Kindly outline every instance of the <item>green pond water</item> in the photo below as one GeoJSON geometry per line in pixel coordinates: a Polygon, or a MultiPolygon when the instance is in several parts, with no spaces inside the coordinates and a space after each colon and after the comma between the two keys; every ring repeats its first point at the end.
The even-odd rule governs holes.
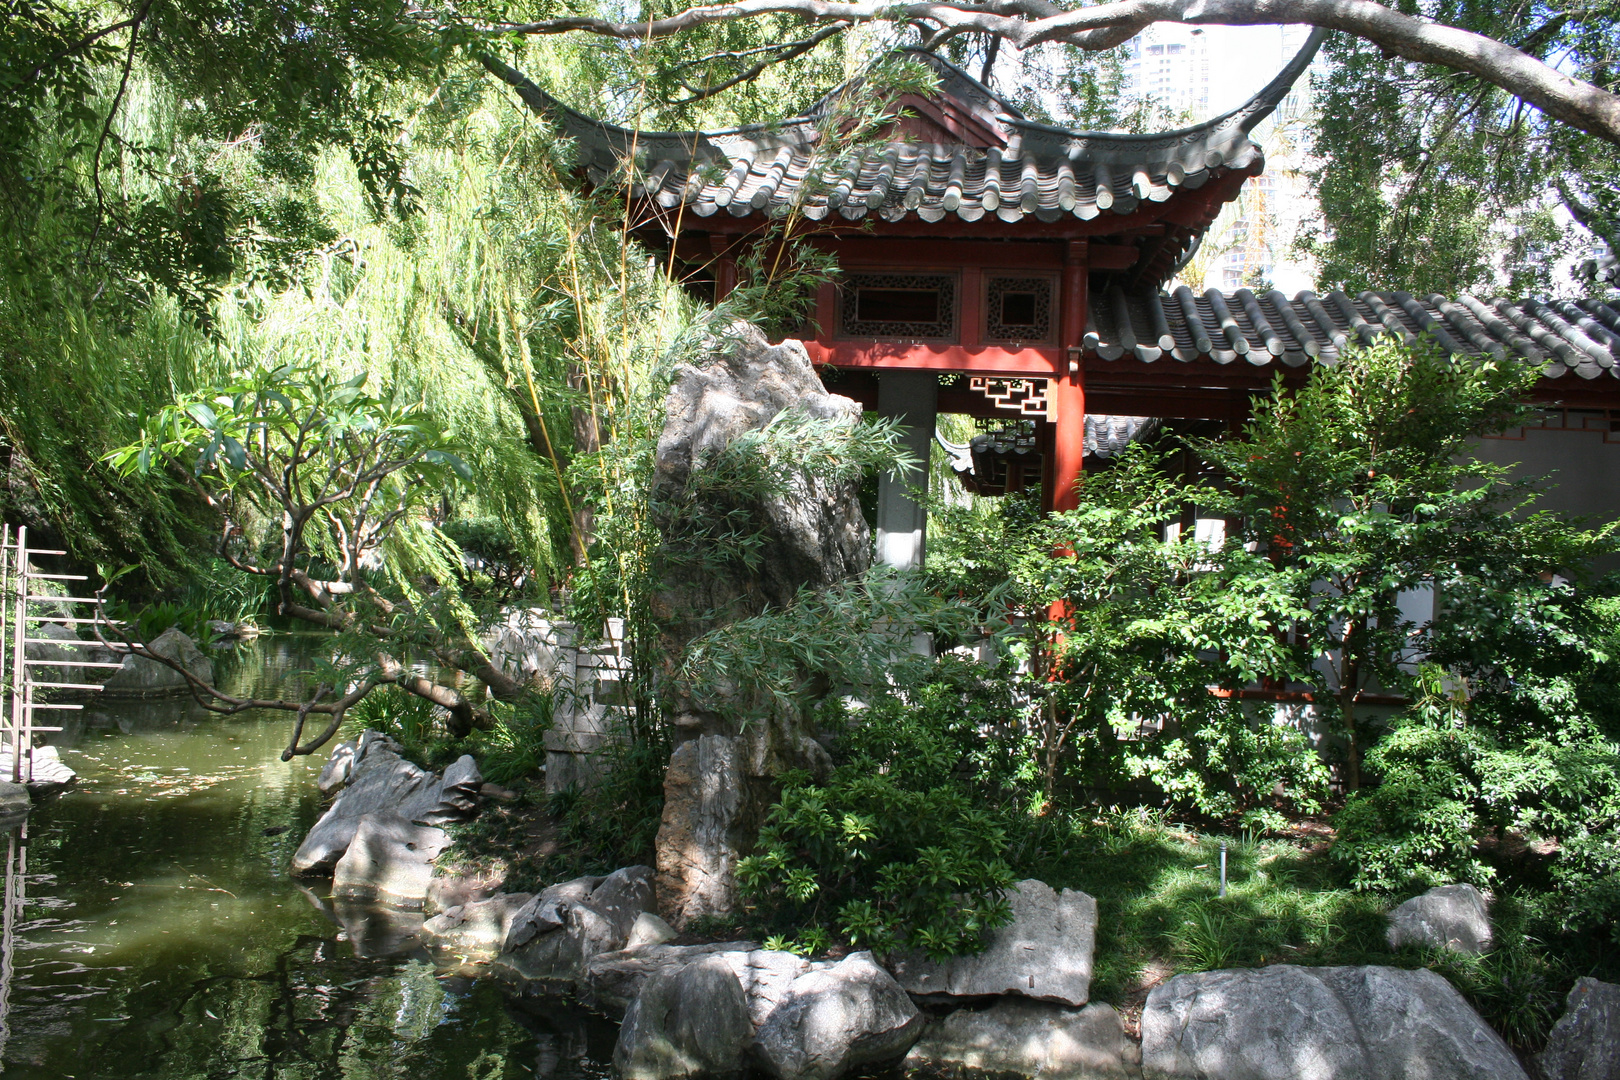
{"type": "MultiPolygon", "coordinates": [[[[411,920],[356,906],[334,907],[323,888],[302,888],[287,877],[288,860],[321,808],[313,783],[325,753],[284,764],[279,758],[290,728],[286,714],[221,717],[173,700],[123,705],[92,701],[50,739],[79,776],[77,787],[35,808],[26,825],[0,840],[8,848],[7,907],[0,964],[0,1070],[7,1078],[409,1078],[415,1080],[606,1076],[615,1034],[612,1024],[563,1005],[511,998],[495,983],[442,975],[408,942],[411,920]]],[[[296,676],[319,641],[273,636],[219,662],[223,686],[266,689],[296,676]]]]}

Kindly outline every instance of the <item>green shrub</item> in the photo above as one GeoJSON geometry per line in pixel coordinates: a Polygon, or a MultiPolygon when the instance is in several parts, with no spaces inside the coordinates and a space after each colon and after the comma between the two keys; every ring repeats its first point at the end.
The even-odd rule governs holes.
{"type": "Polygon", "coordinates": [[[822,783],[801,771],[782,776],[783,791],[761,831],[758,851],[738,863],[738,882],[768,921],[800,926],[799,946],[811,947],[830,927],[852,945],[878,950],[920,949],[937,958],[980,950],[984,933],[1011,918],[1003,893],[1015,879],[1004,857],[1008,842],[1005,809],[1018,802],[1017,710],[1006,679],[954,660],[943,660],[930,682],[831,719],[840,734],[840,762],[822,783]]]}
{"type": "Polygon", "coordinates": [[[1001,858],[1007,835],[994,814],[976,805],[967,791],[946,783],[927,791],[908,790],[893,778],[876,773],[872,761],[864,759],[836,768],[825,784],[815,784],[804,771],[784,775],[781,801],[773,807],[760,837],[759,852],[740,861],[736,875],[745,892],[764,908],[785,911],[810,928],[832,923],[851,944],[884,952],[900,948],[919,948],[937,958],[980,950],[984,931],[1006,923],[1011,913],[1001,893],[1013,882],[1011,870],[1001,858]]]}

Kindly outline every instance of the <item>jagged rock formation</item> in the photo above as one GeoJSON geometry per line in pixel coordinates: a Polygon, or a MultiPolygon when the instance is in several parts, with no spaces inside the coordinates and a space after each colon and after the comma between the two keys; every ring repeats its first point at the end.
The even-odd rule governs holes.
{"type": "MultiPolygon", "coordinates": [[[[774,793],[770,778],[791,767],[823,771],[830,761],[795,717],[785,716],[741,729],[720,702],[703,700],[674,678],[671,666],[661,692],[672,708],[677,744],[666,779],[666,805],[657,843],[659,911],[677,929],[696,916],[731,911],[735,898],[733,871],[738,855],[750,846],[774,793]]],[[[717,625],[790,603],[801,587],[826,587],[866,571],[870,558],[869,529],[860,509],[856,483],[800,475],[745,510],[765,534],[758,565],[675,558],[668,562],[653,608],[665,629],[658,648],[667,665],[678,664],[689,641],[717,625]]],[[[739,436],[762,428],[788,408],[834,423],[857,424],[861,411],[857,402],[825,392],[802,345],[794,340],[770,346],[757,328],[736,323],[702,363],[678,366],[669,392],[655,461],[654,502],[667,543],[677,549],[681,541],[680,513],[727,512],[737,506],[690,507],[692,478],[739,436]]]]}
{"type": "MultiPolygon", "coordinates": [[[[436,826],[466,819],[476,813],[482,779],[472,757],[465,755],[440,774],[431,773],[402,758],[398,744],[378,732],[367,730],[353,743],[339,744],[316,782],[323,794],[341,793],[311,829],[291,861],[294,876],[320,876],[332,872],[348,850],[364,818],[399,819],[408,824],[436,826]]],[[[413,901],[419,907],[426,898],[427,878],[422,879],[422,894],[413,901]]]]}
{"type": "Polygon", "coordinates": [[[1535,1058],[1535,1065],[1543,1080],[1620,1080],[1620,986],[1586,977],[1578,980],[1567,996],[1565,1013],[1552,1028],[1545,1050],[1535,1058]]]}

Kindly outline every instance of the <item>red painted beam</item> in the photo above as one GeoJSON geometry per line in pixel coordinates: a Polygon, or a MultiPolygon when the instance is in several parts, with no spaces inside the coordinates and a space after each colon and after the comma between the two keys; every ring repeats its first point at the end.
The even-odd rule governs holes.
{"type": "Polygon", "coordinates": [[[1023,349],[1018,351],[987,345],[971,347],[933,343],[867,341],[809,341],[804,343],[813,363],[847,369],[923,370],[960,372],[974,374],[1052,378],[1057,370],[1059,350],[1052,347],[1023,349]]]}

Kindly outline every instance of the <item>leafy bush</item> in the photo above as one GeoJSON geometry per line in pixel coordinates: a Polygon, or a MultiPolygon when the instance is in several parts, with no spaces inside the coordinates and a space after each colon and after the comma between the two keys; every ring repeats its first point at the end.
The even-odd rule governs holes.
{"type": "Polygon", "coordinates": [[[822,783],[801,770],[784,775],[781,799],[770,811],[756,852],[738,863],[738,882],[768,918],[804,926],[799,945],[809,948],[830,926],[851,944],[876,950],[920,949],[937,958],[980,950],[984,933],[1011,918],[1003,893],[1015,879],[1003,856],[1009,838],[998,802],[1016,795],[1016,756],[995,738],[1015,731],[1016,715],[1006,683],[949,660],[941,662],[939,676],[907,693],[897,693],[832,719],[841,730],[841,762],[822,783]]]}
{"type": "Polygon", "coordinates": [[[739,862],[737,876],[746,893],[765,907],[791,912],[796,921],[813,927],[833,921],[849,943],[883,952],[916,947],[937,958],[980,950],[984,931],[1006,923],[1011,912],[1001,894],[1014,880],[1000,854],[1007,835],[992,813],[978,807],[966,791],[943,784],[927,791],[908,790],[893,778],[873,773],[871,761],[863,760],[836,768],[825,785],[816,785],[804,771],[784,775],[782,800],[773,807],[760,838],[760,851],[739,862]]]}
{"type": "Polygon", "coordinates": [[[664,770],[669,758],[669,747],[661,742],[637,741],[617,745],[610,753],[603,776],[592,786],[583,790],[572,788],[551,797],[549,809],[556,822],[563,847],[558,866],[571,873],[606,872],[627,865],[653,862],[653,845],[662,818],[664,770]]]}
{"type": "Polygon", "coordinates": [[[352,707],[347,714],[353,730],[375,729],[399,742],[405,757],[430,768],[441,768],[467,753],[476,758],[483,778],[496,784],[510,784],[537,773],[544,763],[543,734],[550,725],[550,698],[538,694],[521,703],[487,702],[492,724],[456,739],[446,733],[443,710],[425,699],[388,684],[377,687],[352,707]]]}

